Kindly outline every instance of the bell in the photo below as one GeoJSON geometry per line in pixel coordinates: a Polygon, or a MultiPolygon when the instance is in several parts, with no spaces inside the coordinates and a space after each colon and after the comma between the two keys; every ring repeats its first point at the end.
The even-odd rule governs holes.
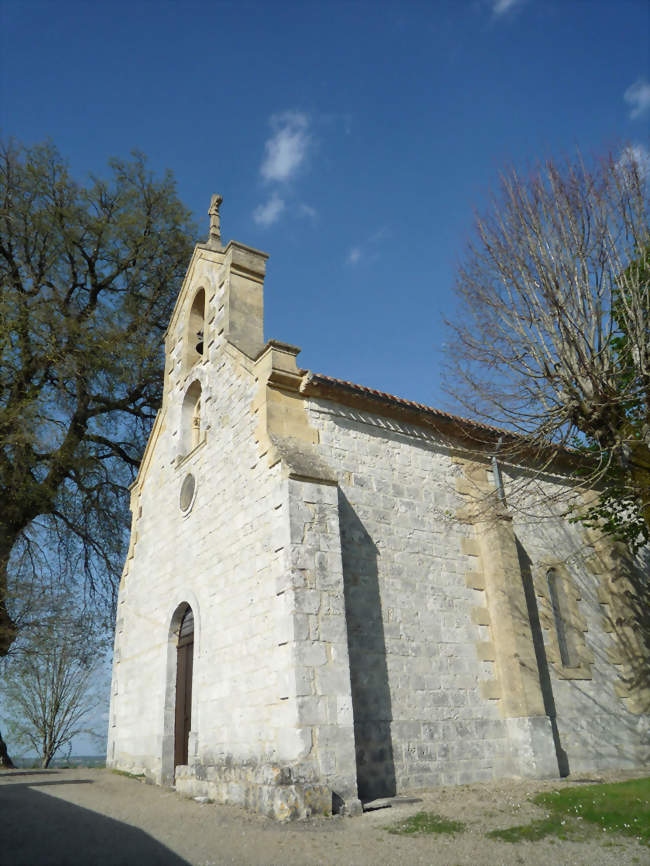
{"type": "Polygon", "coordinates": [[[198,341],[196,345],[196,351],[199,355],[203,355],[203,329],[197,332],[198,341]]]}

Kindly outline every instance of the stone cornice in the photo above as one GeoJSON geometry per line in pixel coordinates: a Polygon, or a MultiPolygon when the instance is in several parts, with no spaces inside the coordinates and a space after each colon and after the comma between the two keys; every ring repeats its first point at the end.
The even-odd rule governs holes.
{"type": "Polygon", "coordinates": [[[440,437],[453,440],[458,448],[472,452],[476,460],[481,454],[485,460],[494,455],[498,442],[504,462],[544,472],[560,472],[565,474],[585,465],[585,459],[579,454],[566,449],[551,447],[545,450],[534,443],[528,444],[524,437],[511,431],[485,424],[353,383],[302,370],[303,374],[300,390],[302,396],[320,398],[354,409],[394,419],[400,422],[433,431],[440,437]]]}

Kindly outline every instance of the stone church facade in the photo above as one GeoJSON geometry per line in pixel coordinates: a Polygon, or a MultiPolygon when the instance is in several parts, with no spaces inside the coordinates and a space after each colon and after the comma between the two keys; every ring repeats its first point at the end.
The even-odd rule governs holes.
{"type": "MultiPolygon", "coordinates": [[[[210,240],[196,247],[167,332],[164,396],[131,496],[132,533],[118,600],[107,763],[186,793],[247,806],[279,818],[334,811],[359,812],[361,802],[423,787],[517,776],[550,777],[614,767],[638,767],[648,760],[648,695],[628,684],[637,646],[625,657],[618,632],[626,578],[617,552],[606,540],[556,516],[509,508],[495,496],[494,448],[499,432],[393,396],[302,370],[297,365],[298,348],[263,337],[263,286],[267,255],[236,242],[221,245],[218,197],[213,198],[210,240]]],[[[562,489],[564,477],[559,469],[537,481],[549,490],[562,489]]],[[[527,469],[503,466],[505,490],[527,469]]]]}

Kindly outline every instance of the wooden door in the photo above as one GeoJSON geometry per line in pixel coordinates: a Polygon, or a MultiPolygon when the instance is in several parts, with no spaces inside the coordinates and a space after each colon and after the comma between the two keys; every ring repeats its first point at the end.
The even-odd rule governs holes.
{"type": "Polygon", "coordinates": [[[191,725],[192,679],[194,634],[192,610],[188,608],[181,622],[177,650],[177,662],[175,716],[174,765],[184,765],[188,763],[188,742],[191,725]]]}

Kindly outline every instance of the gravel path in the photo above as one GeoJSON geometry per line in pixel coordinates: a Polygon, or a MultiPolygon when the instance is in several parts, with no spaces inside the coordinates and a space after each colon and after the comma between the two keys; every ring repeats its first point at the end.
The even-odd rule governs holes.
{"type": "Polygon", "coordinates": [[[631,774],[609,773],[581,780],[543,782],[519,781],[436,789],[416,794],[420,800],[369,812],[358,818],[320,818],[283,825],[234,807],[184,800],[170,790],[151,786],[104,770],[78,769],[39,771],[18,770],[0,773],[0,813],[3,827],[0,862],[4,866],[100,866],[215,866],[223,864],[250,866],[305,866],[312,863],[339,866],[380,866],[387,863],[414,866],[499,866],[507,864],[602,866],[649,866],[649,851],[632,838],[606,835],[594,828],[587,841],[565,842],[550,839],[512,844],[485,838],[487,830],[522,824],[545,814],[527,801],[537,791],[556,789],[570,784],[631,778],[631,774]],[[454,836],[394,836],[384,829],[423,809],[466,822],[467,830],[454,836]]]}

